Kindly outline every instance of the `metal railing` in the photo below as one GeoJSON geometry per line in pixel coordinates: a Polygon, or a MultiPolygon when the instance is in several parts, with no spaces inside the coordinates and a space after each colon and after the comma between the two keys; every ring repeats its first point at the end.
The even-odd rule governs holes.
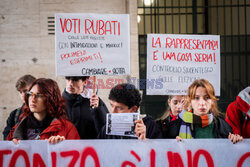
{"type": "MultiPolygon", "coordinates": [[[[221,45],[221,95],[219,98],[219,106],[222,112],[226,112],[227,105],[235,99],[240,90],[250,85],[250,48],[249,44],[250,38],[250,0],[145,0],[138,0],[138,20],[140,17],[140,22],[138,22],[139,46],[139,56],[140,76],[141,80],[146,78],[147,33],[179,34],[209,34],[220,35],[221,45]],[[149,4],[144,4],[147,1],[149,4]]],[[[143,100],[141,108],[143,113],[152,114],[155,118],[160,116],[165,109],[166,96],[147,96],[144,89],[143,92],[143,100]]]]}

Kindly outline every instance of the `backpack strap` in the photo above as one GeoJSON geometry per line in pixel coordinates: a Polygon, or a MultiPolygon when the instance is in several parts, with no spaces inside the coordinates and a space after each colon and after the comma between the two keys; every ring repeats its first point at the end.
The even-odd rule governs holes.
{"type": "Polygon", "coordinates": [[[15,114],[15,118],[14,119],[16,125],[20,120],[19,119],[20,114],[21,116],[22,110],[22,109],[24,105],[23,105],[17,109],[15,114]]]}

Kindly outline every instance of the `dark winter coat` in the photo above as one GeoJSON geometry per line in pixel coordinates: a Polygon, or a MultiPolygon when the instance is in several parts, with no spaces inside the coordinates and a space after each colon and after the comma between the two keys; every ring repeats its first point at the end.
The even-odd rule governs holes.
{"type": "Polygon", "coordinates": [[[22,109],[24,105],[24,103],[22,106],[12,111],[9,116],[6,122],[6,127],[4,128],[3,135],[5,141],[7,137],[10,132],[11,128],[12,128],[19,122],[19,118],[22,113],[22,109]]]}
{"type": "Polygon", "coordinates": [[[164,138],[171,139],[175,139],[179,134],[179,132],[182,120],[178,118],[173,121],[171,121],[172,117],[170,115],[164,120],[157,120],[156,122],[158,125],[162,133],[163,137],[164,138]]]}
{"type": "MultiPolygon", "coordinates": [[[[171,116],[168,116],[165,120],[161,120],[157,121],[158,124],[161,129],[162,133],[164,138],[176,138],[176,136],[179,136],[179,132],[182,121],[180,118],[177,119],[173,121],[169,121],[171,120],[171,116]]],[[[225,118],[219,117],[214,117],[214,127],[213,132],[214,138],[228,138],[229,132],[233,133],[232,132],[232,129],[228,123],[223,119],[225,118]]]]}
{"type": "MultiPolygon", "coordinates": [[[[144,124],[145,124],[146,128],[146,138],[153,139],[162,138],[162,134],[158,126],[155,122],[151,116],[147,116],[142,119],[144,124]]],[[[106,135],[106,124],[101,130],[97,138],[100,139],[137,139],[137,137],[124,136],[112,135],[106,135]]]]}
{"type": "Polygon", "coordinates": [[[102,127],[105,125],[106,121],[106,113],[108,113],[108,110],[104,102],[99,98],[99,106],[96,108],[92,109],[90,106],[90,99],[82,97],[81,95],[74,94],[70,94],[65,90],[64,89],[63,96],[63,97],[66,101],[66,109],[67,115],[68,117],[75,126],[77,129],[81,139],[96,139],[97,136],[102,127]]]}

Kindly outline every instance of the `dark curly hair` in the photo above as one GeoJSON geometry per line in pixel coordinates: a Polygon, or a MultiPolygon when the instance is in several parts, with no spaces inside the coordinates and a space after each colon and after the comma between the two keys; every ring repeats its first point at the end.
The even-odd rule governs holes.
{"type": "MultiPolygon", "coordinates": [[[[47,113],[51,115],[50,116],[54,118],[58,118],[59,120],[66,119],[67,119],[65,108],[65,100],[62,98],[60,90],[58,85],[55,80],[44,78],[40,78],[36,80],[35,80],[30,87],[29,92],[36,84],[38,87],[38,91],[45,96],[45,105],[47,108],[47,113]]],[[[31,114],[31,112],[29,108],[28,95],[27,97],[26,95],[25,100],[24,112],[26,116],[31,114]]]]}
{"type": "Polygon", "coordinates": [[[120,103],[124,104],[130,108],[134,106],[135,106],[139,107],[141,100],[141,95],[138,89],[136,89],[134,85],[126,83],[122,83],[124,84],[119,84],[115,86],[115,87],[111,89],[109,96],[109,100],[112,100],[117,102],[120,103]]]}

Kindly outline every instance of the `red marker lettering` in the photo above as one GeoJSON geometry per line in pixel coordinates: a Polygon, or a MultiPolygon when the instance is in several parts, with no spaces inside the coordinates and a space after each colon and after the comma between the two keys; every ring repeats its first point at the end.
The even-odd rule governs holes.
{"type": "Polygon", "coordinates": [[[43,160],[39,154],[37,153],[36,152],[33,156],[33,167],[46,167],[46,166],[43,160]]]}
{"type": "Polygon", "coordinates": [[[97,153],[93,147],[88,147],[84,149],[82,154],[81,159],[80,165],[81,167],[85,167],[85,162],[87,157],[90,156],[92,157],[94,161],[95,167],[100,167],[100,164],[99,159],[97,153]]]}
{"type": "Polygon", "coordinates": [[[69,167],[74,167],[76,163],[80,156],[80,153],[78,151],[74,150],[70,151],[68,151],[62,152],[60,153],[61,157],[67,157],[72,156],[72,158],[68,166],[69,167]]]}
{"type": "Polygon", "coordinates": [[[22,156],[25,162],[26,167],[30,167],[30,164],[28,154],[23,150],[17,150],[13,155],[10,161],[9,167],[10,166],[11,167],[15,167],[17,159],[22,156]]]}

